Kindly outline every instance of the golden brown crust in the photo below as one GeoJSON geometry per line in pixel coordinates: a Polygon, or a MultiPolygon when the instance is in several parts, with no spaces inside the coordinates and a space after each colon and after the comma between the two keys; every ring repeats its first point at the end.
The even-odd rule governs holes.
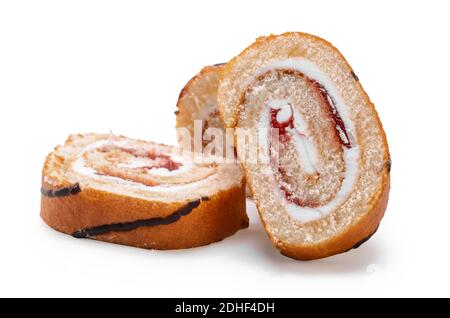
{"type": "Polygon", "coordinates": [[[308,260],[317,259],[345,252],[351,249],[360,242],[369,237],[375,233],[384,215],[388,200],[390,184],[389,175],[387,174],[385,178],[385,183],[380,194],[379,192],[373,199],[373,204],[371,209],[356,221],[343,232],[326,241],[320,243],[313,246],[287,245],[280,242],[275,245],[283,255],[300,260],[308,260]]]}
{"type": "MultiPolygon", "coordinates": [[[[295,245],[286,243],[281,241],[272,234],[264,220],[258,200],[254,197],[255,202],[262,222],[265,229],[274,246],[284,255],[295,259],[304,260],[310,260],[322,258],[341,253],[346,252],[365,240],[371,237],[376,231],[384,215],[387,205],[389,195],[390,183],[390,164],[391,160],[388,148],[387,138],[375,107],[359,82],[350,65],[341,53],[329,42],[321,38],[309,34],[298,32],[287,32],[280,35],[271,35],[259,38],[242,52],[227,63],[221,75],[221,81],[224,81],[233,68],[236,62],[250,51],[257,49],[265,42],[273,39],[279,37],[292,35],[296,33],[323,43],[335,50],[343,59],[351,72],[367,104],[375,115],[377,124],[382,135],[385,150],[384,157],[386,164],[384,171],[380,171],[383,176],[380,191],[374,194],[366,212],[357,219],[343,231],[329,239],[322,242],[314,242],[313,244],[295,245]]],[[[235,127],[238,121],[239,112],[235,112],[233,116],[227,120],[223,108],[219,107],[221,118],[227,127],[235,127]]],[[[244,165],[244,172],[247,180],[249,180],[248,172],[244,165]]],[[[247,184],[253,194],[254,190],[251,183],[247,184]]],[[[295,56],[295,51],[291,54],[295,56]]]]}
{"type": "MultiPolygon", "coordinates": [[[[177,249],[194,247],[209,244],[223,239],[248,226],[248,218],[245,212],[245,186],[241,185],[218,193],[204,201],[189,214],[172,224],[149,227],[139,227],[138,229],[124,232],[113,232],[92,237],[91,238],[114,243],[152,249],[177,249]]],[[[104,225],[130,222],[169,215],[187,203],[168,203],[142,200],[91,189],[81,189],[81,193],[60,197],[48,197],[43,195],[41,201],[41,218],[50,226],[56,230],[71,235],[79,230],[104,225]]]]}
{"type": "MultiPolygon", "coordinates": [[[[372,206],[367,213],[366,213],[357,220],[343,232],[327,241],[312,245],[292,245],[286,244],[271,235],[267,225],[264,221],[259,208],[258,211],[262,224],[275,247],[284,255],[299,260],[311,260],[323,258],[348,251],[364,240],[369,238],[376,232],[383,217],[387,206],[389,196],[390,184],[390,167],[386,167],[382,191],[373,196],[372,201],[372,206]]],[[[253,192],[252,184],[247,183],[249,190],[253,192]]],[[[258,200],[253,197],[258,208],[258,200]]],[[[247,174],[247,172],[244,168],[244,173],[247,174]]]]}

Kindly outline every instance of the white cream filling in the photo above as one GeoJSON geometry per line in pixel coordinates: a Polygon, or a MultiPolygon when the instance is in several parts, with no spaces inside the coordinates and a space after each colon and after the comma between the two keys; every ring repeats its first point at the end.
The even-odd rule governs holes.
{"type": "MultiPolygon", "coordinates": [[[[166,186],[148,186],[141,183],[131,181],[112,176],[99,175],[95,169],[86,166],[83,156],[87,151],[98,148],[107,144],[110,144],[122,147],[127,145],[126,141],[120,141],[102,140],[85,147],[77,156],[72,166],[72,170],[76,173],[80,175],[100,182],[106,180],[112,183],[117,184],[132,190],[143,190],[147,192],[158,193],[173,193],[181,191],[186,191],[195,189],[210,182],[210,178],[214,178],[214,174],[202,180],[196,181],[192,183],[166,186]]],[[[173,175],[188,171],[193,167],[192,163],[183,157],[169,154],[172,159],[183,164],[183,166],[176,170],[170,171],[166,169],[152,169],[155,175],[173,175]]]]}
{"type": "MultiPolygon", "coordinates": [[[[359,171],[359,162],[360,152],[357,144],[356,137],[353,137],[351,149],[343,146],[343,157],[345,165],[345,172],[343,181],[341,187],[335,197],[325,205],[316,208],[306,207],[302,207],[288,201],[277,183],[275,187],[288,213],[298,222],[304,223],[320,219],[324,217],[341,206],[350,194],[358,177],[359,171]]],[[[350,117],[349,112],[338,90],[328,75],[319,69],[316,65],[305,59],[285,59],[287,60],[277,61],[266,65],[257,72],[257,76],[276,69],[290,69],[298,71],[321,84],[327,91],[334,102],[335,107],[343,121],[347,131],[350,136],[356,136],[354,124],[350,117]]],[[[307,138],[303,138],[298,134],[292,134],[294,141],[299,152],[299,157],[302,162],[302,167],[306,170],[316,169],[316,165],[313,159],[316,155],[316,146],[307,138]]],[[[263,150],[268,154],[267,142],[262,142],[262,139],[267,138],[267,130],[263,127],[270,127],[270,119],[269,112],[271,107],[275,106],[282,107],[283,100],[268,101],[267,111],[263,111],[260,116],[259,121],[259,133],[258,139],[263,150]]],[[[298,113],[294,111],[294,127],[303,134],[308,135],[306,124],[303,119],[298,113]]],[[[347,140],[344,133],[339,127],[338,131],[340,136],[344,136],[343,141],[347,140]]]]}
{"type": "Polygon", "coordinates": [[[292,108],[289,103],[286,103],[279,108],[279,111],[276,116],[276,121],[280,124],[288,122],[291,117],[292,115],[293,117],[292,108]]]}
{"type": "Polygon", "coordinates": [[[306,173],[313,174],[317,172],[317,152],[316,147],[312,139],[308,137],[309,133],[308,128],[306,122],[298,111],[294,111],[294,129],[288,128],[286,132],[290,133],[294,140],[298,154],[299,159],[300,158],[302,166],[306,173]]]}
{"type": "Polygon", "coordinates": [[[127,162],[121,163],[120,163],[117,165],[119,168],[134,169],[146,167],[149,165],[149,162],[146,160],[132,159],[134,160],[128,160],[127,162]]]}
{"type": "Polygon", "coordinates": [[[307,59],[298,58],[272,62],[261,68],[256,73],[255,78],[269,71],[280,69],[291,69],[303,73],[309,78],[314,80],[324,86],[330,97],[334,100],[334,104],[342,119],[348,132],[354,135],[354,125],[350,118],[348,110],[338,90],[332,80],[328,76],[328,75],[307,59]]]}
{"type": "MultiPolygon", "coordinates": [[[[173,176],[185,173],[191,169],[192,169],[192,163],[187,161],[183,156],[170,155],[170,159],[181,164],[181,165],[178,169],[172,170],[163,167],[159,168],[155,168],[147,170],[147,174],[151,175],[160,176],[173,176]]],[[[117,164],[119,168],[133,169],[147,167],[152,164],[151,160],[145,159],[131,159],[126,162],[117,164]]]]}
{"type": "MultiPolygon", "coordinates": [[[[315,146],[311,139],[308,136],[308,128],[306,123],[300,114],[292,108],[290,99],[277,99],[275,100],[268,101],[268,107],[264,116],[265,123],[267,123],[266,119],[271,117],[269,115],[270,109],[277,109],[281,110],[277,114],[276,119],[279,124],[286,123],[293,115],[294,119],[294,129],[287,127],[286,130],[294,139],[297,146],[296,148],[301,165],[307,174],[312,174],[317,172],[317,154],[315,146]]],[[[260,141],[264,138],[262,135],[260,141]]]]}

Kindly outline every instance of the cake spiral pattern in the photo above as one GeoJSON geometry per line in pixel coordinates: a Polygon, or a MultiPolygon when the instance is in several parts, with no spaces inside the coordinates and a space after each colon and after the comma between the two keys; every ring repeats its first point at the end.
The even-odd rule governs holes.
{"type": "Polygon", "coordinates": [[[193,247],[208,244],[222,239],[249,225],[245,210],[245,186],[242,171],[237,164],[219,164],[212,157],[202,163],[194,163],[191,156],[181,156],[179,148],[112,135],[86,134],[70,136],[64,146],[59,146],[48,156],[43,168],[42,187],[41,216],[46,223],[55,229],[78,238],[91,238],[116,243],[152,249],[173,249],[193,247]]]}
{"type": "Polygon", "coordinates": [[[236,128],[237,149],[239,160],[243,163],[245,172],[264,225],[271,239],[281,252],[294,258],[305,259],[319,258],[346,251],[374,233],[384,213],[389,192],[390,157],[385,134],[375,109],[360,84],[357,76],[341,54],[329,43],[314,36],[302,33],[288,33],[277,36],[262,37],[226,65],[218,90],[218,104],[226,127],[236,128]],[[258,160],[249,156],[248,143],[239,143],[239,131],[251,131],[255,135],[249,145],[257,147],[258,160]],[[260,156],[269,160],[259,160],[260,156]]]}

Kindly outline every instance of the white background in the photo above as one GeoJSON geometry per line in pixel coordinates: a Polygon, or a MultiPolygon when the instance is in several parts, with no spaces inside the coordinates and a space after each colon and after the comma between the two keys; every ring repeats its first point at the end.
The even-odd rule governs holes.
{"type": "Polygon", "coordinates": [[[449,19],[450,8],[448,1],[237,1],[91,1],[1,1],[0,6],[0,167],[0,296],[292,296],[450,296],[449,207],[449,158],[450,100],[448,91],[450,66],[449,19]],[[391,197],[386,215],[377,234],[358,250],[323,260],[307,262],[295,261],[280,255],[266,237],[250,201],[248,205],[251,221],[251,227],[222,242],[207,247],[178,251],[150,251],[87,240],[77,240],[49,229],[39,218],[41,168],[46,155],[70,133],[85,132],[112,132],[172,144],[176,143],[174,110],[178,94],[183,85],[204,65],[225,61],[237,54],[259,36],[287,31],[303,31],[321,36],[336,45],[351,64],[378,110],[387,134],[393,161],[391,197]]]}

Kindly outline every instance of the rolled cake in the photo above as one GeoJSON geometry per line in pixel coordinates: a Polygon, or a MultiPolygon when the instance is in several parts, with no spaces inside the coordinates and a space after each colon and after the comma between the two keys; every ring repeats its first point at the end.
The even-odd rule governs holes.
{"type": "Polygon", "coordinates": [[[190,150],[205,153],[210,153],[215,155],[226,156],[225,139],[225,127],[220,117],[219,111],[216,104],[217,93],[221,72],[226,64],[217,64],[205,67],[189,81],[182,90],[177,101],[176,121],[176,125],[179,144],[183,148],[190,147],[190,150]],[[219,130],[221,136],[220,140],[216,140],[214,136],[206,131],[215,132],[213,129],[219,130]],[[219,142],[218,148],[223,152],[217,154],[214,148],[215,142],[219,142]],[[183,134],[189,131],[190,139],[183,134]],[[194,141],[196,137],[199,142],[196,146],[194,141]]]}
{"type": "MultiPolygon", "coordinates": [[[[176,124],[179,146],[183,148],[189,147],[189,151],[194,151],[213,155],[222,156],[233,161],[237,158],[234,146],[233,134],[229,135],[226,131],[216,103],[217,97],[217,91],[221,73],[224,68],[225,64],[221,63],[205,67],[189,81],[182,90],[178,98],[176,116],[176,124]],[[189,132],[188,138],[183,133],[189,132]],[[195,133],[195,125],[197,130],[197,136],[195,133]],[[194,143],[196,138],[199,144],[194,143]],[[221,152],[217,153],[218,148],[221,152]]],[[[246,191],[247,198],[251,198],[251,193],[247,186],[246,191]]]]}
{"type": "Polygon", "coordinates": [[[391,162],[386,137],[376,111],[352,69],[337,49],[323,39],[303,33],[285,33],[261,38],[228,63],[223,71],[218,91],[218,104],[226,126],[238,128],[235,134],[238,156],[242,163],[265,229],[274,244],[283,254],[296,259],[316,259],[343,252],[360,245],[375,232],[384,214],[388,199],[391,162]],[[251,142],[240,142],[240,134],[249,134],[251,142]],[[249,146],[256,146],[257,160],[250,155],[249,146]]]}
{"type": "Polygon", "coordinates": [[[193,163],[191,157],[181,157],[177,148],[154,143],[130,139],[120,136],[96,134],[71,135],[64,145],[56,147],[54,151],[48,155],[43,170],[42,184],[41,217],[50,226],[58,231],[69,234],[77,238],[87,238],[150,249],[177,249],[195,247],[219,241],[248,226],[248,220],[245,209],[245,187],[243,173],[237,164],[220,164],[211,158],[200,163],[193,163]]]}

